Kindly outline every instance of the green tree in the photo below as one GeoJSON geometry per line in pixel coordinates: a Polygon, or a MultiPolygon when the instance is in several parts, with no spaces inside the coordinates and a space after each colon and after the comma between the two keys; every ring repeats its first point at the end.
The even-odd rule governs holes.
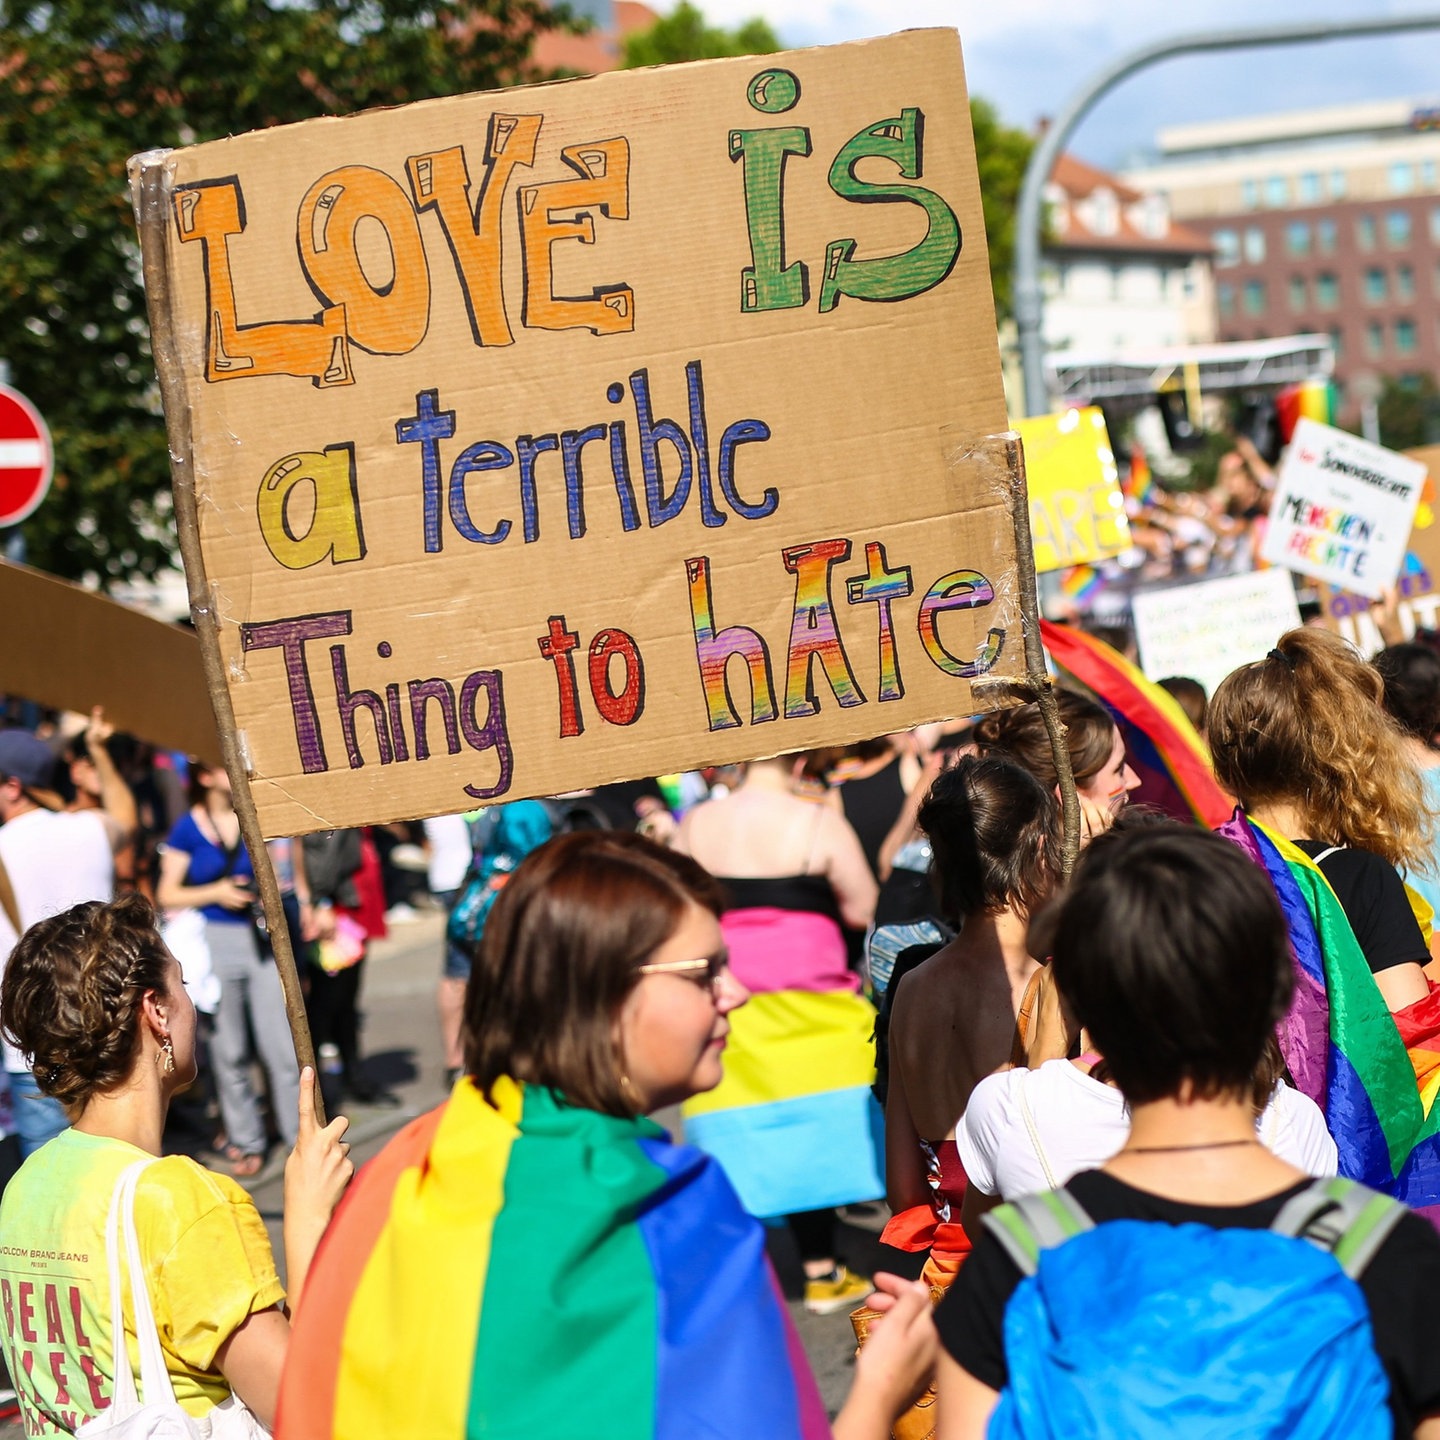
{"type": "Polygon", "coordinates": [[[1016,212],[1023,176],[1035,142],[1027,132],[1003,125],[991,103],[974,97],[970,102],[977,157],[982,205],[997,316],[1002,320],[1011,314],[1016,212]]]}
{"type": "Polygon", "coordinates": [[[1398,450],[1436,443],[1440,438],[1440,388],[1432,375],[1421,373],[1402,377],[1385,376],[1378,402],[1378,418],[1381,441],[1387,448],[1398,450]]]}
{"type": "Polygon", "coordinates": [[[62,576],[96,575],[103,583],[164,568],[173,554],[166,438],[160,415],[125,170],[126,157],[145,148],[183,145],[276,124],[540,78],[528,61],[533,37],[558,21],[540,0],[234,0],[0,0],[0,356],[9,362],[13,383],[35,402],[52,427],[57,457],[56,488],[23,528],[30,562],[62,576]]]}
{"type": "Polygon", "coordinates": [[[686,0],[682,0],[676,9],[647,29],[625,37],[622,69],[686,61],[774,53],[781,48],[780,41],[767,22],[757,17],[746,22],[733,32],[707,26],[702,12],[686,0]]]}

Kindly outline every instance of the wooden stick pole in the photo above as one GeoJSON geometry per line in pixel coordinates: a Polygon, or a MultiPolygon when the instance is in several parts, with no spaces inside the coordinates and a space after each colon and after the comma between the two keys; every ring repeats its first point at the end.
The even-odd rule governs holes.
{"type": "Polygon", "coordinates": [[[1015,536],[1027,682],[1038,704],[1049,739],[1059,783],[1063,825],[1060,871],[1063,882],[1069,879],[1079,853],[1080,809],[1066,737],[1068,730],[1061,719],[1053,684],[1046,668],[1040,632],[1038,594],[1023,448],[1017,435],[1007,439],[1007,496],[1015,536]]]}
{"type": "MultiPolygon", "coordinates": [[[[224,671],[217,616],[206,576],[200,542],[189,405],[171,317],[169,254],[172,231],[171,186],[162,151],[132,160],[131,185],[141,249],[153,357],[156,365],[167,428],[178,539],[186,575],[190,609],[199,641],[209,697],[215,714],[221,748],[244,844],[251,858],[283,992],[288,1021],[299,1065],[316,1066],[298,971],[274,867],[262,833],[224,671]]],[[[319,1085],[314,1089],[317,1120],[326,1123],[319,1085]]]]}

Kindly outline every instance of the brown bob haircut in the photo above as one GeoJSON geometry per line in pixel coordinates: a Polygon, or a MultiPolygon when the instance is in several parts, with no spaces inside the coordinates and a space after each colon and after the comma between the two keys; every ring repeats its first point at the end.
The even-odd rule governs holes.
{"type": "Polygon", "coordinates": [[[693,860],[665,849],[634,833],[592,830],[559,837],[533,851],[509,878],[490,912],[466,992],[464,1012],[466,1069],[487,1099],[501,1077],[549,1087],[575,1105],[619,1117],[633,1116],[636,1107],[624,1093],[614,1028],[621,1005],[640,978],[636,970],[675,932],[690,904],[720,914],[723,899],[717,882],[693,860]]]}

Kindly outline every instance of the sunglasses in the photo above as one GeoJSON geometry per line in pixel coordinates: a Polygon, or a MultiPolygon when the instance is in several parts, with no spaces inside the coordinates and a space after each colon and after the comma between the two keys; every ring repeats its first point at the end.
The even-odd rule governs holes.
{"type": "Polygon", "coordinates": [[[645,963],[637,967],[637,973],[644,975],[657,974],[672,974],[689,981],[701,989],[708,990],[713,998],[718,998],[720,982],[729,969],[729,957],[727,952],[722,951],[707,957],[684,960],[645,963]]]}

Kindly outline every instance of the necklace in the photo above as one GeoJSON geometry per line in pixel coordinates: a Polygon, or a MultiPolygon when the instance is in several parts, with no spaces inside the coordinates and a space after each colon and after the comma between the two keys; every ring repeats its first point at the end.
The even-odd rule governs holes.
{"type": "Polygon", "coordinates": [[[1257,1145],[1261,1143],[1258,1138],[1247,1138],[1190,1144],[1159,1146],[1125,1146],[1121,1154],[1160,1153],[1169,1153],[1257,1145]]]}

